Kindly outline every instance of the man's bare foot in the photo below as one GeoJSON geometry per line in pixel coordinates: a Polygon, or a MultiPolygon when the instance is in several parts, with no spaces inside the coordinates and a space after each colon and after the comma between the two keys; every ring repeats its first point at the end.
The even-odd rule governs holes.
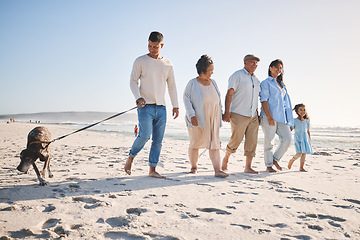
{"type": "Polygon", "coordinates": [[[306,172],[308,171],[303,168],[300,168],[300,171],[305,172],[306,172]]]}
{"type": "Polygon", "coordinates": [[[221,171],[215,172],[215,177],[225,178],[230,176],[229,175],[229,174],[224,172],[220,170],[221,171]]]}
{"type": "Polygon", "coordinates": [[[229,158],[225,156],[222,162],[221,170],[223,171],[227,171],[228,169],[228,164],[229,158]]]}
{"type": "Polygon", "coordinates": [[[130,156],[129,156],[126,162],[124,167],[124,171],[129,175],[131,175],[131,169],[134,158],[130,156]]]}
{"type": "Polygon", "coordinates": [[[295,160],[293,159],[291,159],[288,164],[288,169],[292,169],[291,168],[295,160]]]}
{"type": "Polygon", "coordinates": [[[267,167],[266,170],[268,172],[278,172],[276,170],[271,167],[267,167]]]}
{"type": "Polygon", "coordinates": [[[149,174],[148,176],[151,177],[164,179],[167,177],[165,176],[160,175],[157,171],[156,173],[155,167],[151,167],[150,165],[149,174]]]}
{"type": "Polygon", "coordinates": [[[244,172],[247,173],[258,174],[260,173],[256,171],[251,168],[247,169],[245,167],[244,172]]]}
{"type": "Polygon", "coordinates": [[[282,171],[282,167],[279,165],[277,161],[273,160],[273,163],[278,170],[281,171],[282,171]]]}
{"type": "Polygon", "coordinates": [[[197,168],[196,167],[192,167],[189,173],[196,174],[197,172],[197,168]]]}

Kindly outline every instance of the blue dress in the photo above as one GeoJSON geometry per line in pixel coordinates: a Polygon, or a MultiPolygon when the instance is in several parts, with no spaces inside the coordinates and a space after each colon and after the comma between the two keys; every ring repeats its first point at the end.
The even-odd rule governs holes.
{"type": "Polygon", "coordinates": [[[310,141],[309,136],[307,132],[310,128],[310,123],[308,119],[306,119],[302,121],[296,118],[294,118],[294,126],[292,127],[295,131],[294,138],[296,153],[302,152],[301,153],[311,154],[313,153],[312,148],[310,141]]]}

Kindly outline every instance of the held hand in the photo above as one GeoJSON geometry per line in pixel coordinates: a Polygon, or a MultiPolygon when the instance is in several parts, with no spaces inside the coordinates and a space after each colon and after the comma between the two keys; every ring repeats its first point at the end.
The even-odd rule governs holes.
{"type": "Polygon", "coordinates": [[[140,108],[144,107],[146,104],[146,102],[144,98],[140,98],[136,100],[137,107],[140,108]]]}
{"type": "Polygon", "coordinates": [[[175,120],[179,115],[179,108],[173,108],[173,114],[175,120]]]}
{"type": "Polygon", "coordinates": [[[230,113],[227,113],[225,112],[222,117],[222,120],[225,122],[230,122],[230,113]]]}
{"type": "Polygon", "coordinates": [[[199,125],[198,122],[198,118],[195,116],[191,118],[191,122],[193,126],[198,126],[199,125]]]}
{"type": "Polygon", "coordinates": [[[268,118],[268,122],[270,126],[275,126],[275,122],[273,118],[268,118]]]}

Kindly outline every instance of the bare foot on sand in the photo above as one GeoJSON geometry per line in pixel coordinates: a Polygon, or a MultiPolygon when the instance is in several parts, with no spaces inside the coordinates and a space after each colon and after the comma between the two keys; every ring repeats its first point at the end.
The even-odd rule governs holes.
{"type": "Polygon", "coordinates": [[[295,160],[293,159],[291,159],[288,164],[288,169],[292,169],[291,168],[295,160]]]}
{"type": "Polygon", "coordinates": [[[247,173],[258,174],[260,173],[256,171],[251,168],[247,169],[245,167],[244,172],[247,173]]]}
{"type": "Polygon", "coordinates": [[[217,177],[224,178],[229,177],[229,174],[222,171],[217,171],[219,172],[215,172],[215,177],[217,177]]]}
{"type": "Polygon", "coordinates": [[[228,169],[228,165],[229,157],[225,156],[222,162],[221,170],[223,171],[227,171],[228,169]]]}
{"type": "Polygon", "coordinates": [[[300,168],[300,171],[305,172],[306,172],[308,171],[303,168],[300,168]]]}
{"type": "Polygon", "coordinates": [[[275,172],[276,174],[277,171],[271,167],[267,167],[266,170],[268,172],[275,172]]]}
{"type": "Polygon", "coordinates": [[[282,167],[279,165],[277,161],[273,160],[273,163],[278,170],[281,171],[282,171],[282,167]]]}
{"type": "Polygon", "coordinates": [[[124,171],[129,175],[131,175],[131,169],[134,158],[129,156],[126,162],[124,167],[124,171]]]}
{"type": "Polygon", "coordinates": [[[197,169],[198,168],[192,167],[189,173],[196,174],[197,173],[197,169]]]}
{"type": "Polygon", "coordinates": [[[148,176],[151,177],[157,178],[166,179],[166,176],[160,175],[157,171],[156,173],[155,167],[151,167],[150,165],[149,174],[148,176]]]}
{"type": "Polygon", "coordinates": [[[161,175],[157,172],[156,171],[154,172],[149,173],[149,175],[147,176],[157,178],[166,179],[166,176],[161,175]]]}

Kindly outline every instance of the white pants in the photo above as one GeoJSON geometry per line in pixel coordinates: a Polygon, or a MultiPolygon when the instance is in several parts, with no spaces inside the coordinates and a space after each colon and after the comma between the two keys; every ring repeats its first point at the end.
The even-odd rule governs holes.
{"type": "Polygon", "coordinates": [[[261,126],[264,133],[264,160],[266,167],[273,167],[273,160],[277,161],[277,163],[281,159],[288,149],[291,143],[291,133],[290,128],[287,124],[283,123],[275,122],[275,126],[269,126],[268,120],[266,116],[262,116],[261,121],[261,126]],[[273,146],[272,142],[275,136],[277,134],[281,142],[273,154],[273,146]]]}

